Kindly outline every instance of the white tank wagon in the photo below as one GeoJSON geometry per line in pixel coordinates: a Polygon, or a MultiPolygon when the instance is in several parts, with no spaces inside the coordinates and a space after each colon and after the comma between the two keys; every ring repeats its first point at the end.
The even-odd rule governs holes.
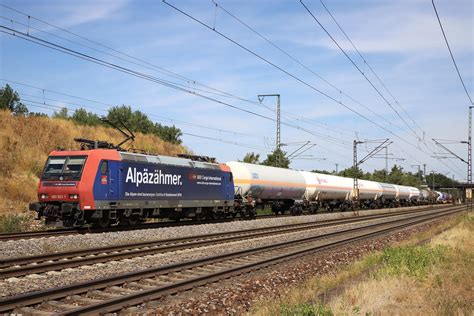
{"type": "Polygon", "coordinates": [[[349,203],[347,203],[351,198],[351,194],[353,186],[352,178],[348,178],[324,174],[301,171],[301,174],[305,177],[306,184],[305,200],[309,202],[310,210],[316,210],[320,207],[324,207],[329,210],[331,210],[336,207],[340,207],[344,205],[348,207],[349,203]]]}
{"type": "Polygon", "coordinates": [[[418,189],[414,187],[408,187],[410,192],[409,198],[409,202],[412,204],[416,204],[420,201],[422,197],[421,195],[421,191],[418,189]]]}
{"type": "Polygon", "coordinates": [[[259,203],[271,205],[273,212],[277,213],[289,210],[295,205],[295,201],[302,201],[306,190],[306,182],[304,176],[298,171],[287,169],[245,163],[241,162],[232,161],[225,164],[232,170],[236,196],[242,197],[244,203],[259,203]]]}
{"type": "Polygon", "coordinates": [[[397,205],[407,206],[409,204],[410,192],[410,188],[406,186],[399,185],[395,185],[396,191],[397,191],[396,202],[397,205]]]}
{"type": "Polygon", "coordinates": [[[383,183],[379,183],[382,188],[382,203],[386,206],[390,207],[394,207],[395,206],[395,202],[398,197],[398,193],[396,188],[394,184],[383,183]]]}

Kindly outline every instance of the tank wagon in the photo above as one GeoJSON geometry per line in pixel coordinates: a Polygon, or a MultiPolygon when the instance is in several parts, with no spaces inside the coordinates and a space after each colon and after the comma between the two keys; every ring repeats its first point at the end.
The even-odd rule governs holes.
{"type": "Polygon", "coordinates": [[[244,199],[244,205],[252,204],[253,206],[262,205],[270,205],[274,214],[283,213],[287,210],[298,207],[297,205],[302,201],[306,188],[306,182],[304,176],[298,171],[293,170],[252,164],[240,162],[233,161],[225,163],[230,169],[234,177],[235,195],[240,199],[244,199]]]}
{"type": "MultiPolygon", "coordinates": [[[[330,211],[338,208],[342,211],[354,208],[353,179],[331,175],[264,166],[232,161],[222,164],[192,156],[182,158],[128,152],[105,142],[87,141],[88,148],[71,151],[54,151],[50,153],[41,176],[38,191],[38,201],[30,204],[30,210],[35,211],[38,219],[45,218],[46,223],[69,227],[90,224],[102,227],[113,225],[135,225],[149,218],[164,218],[178,220],[183,218],[202,219],[242,216],[254,216],[258,207],[269,206],[275,214],[308,212],[313,213],[322,208],[330,211]]],[[[417,188],[364,180],[359,180],[359,206],[367,208],[407,206],[424,203],[429,200],[437,200],[442,203],[448,199],[441,192],[435,196],[433,191],[419,190],[417,188]]]]}

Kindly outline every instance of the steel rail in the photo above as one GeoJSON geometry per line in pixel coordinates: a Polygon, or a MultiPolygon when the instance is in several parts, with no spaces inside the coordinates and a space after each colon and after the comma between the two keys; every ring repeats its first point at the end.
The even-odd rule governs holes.
{"type": "MultiPolygon", "coordinates": [[[[76,228],[52,229],[40,231],[33,231],[10,233],[0,233],[0,242],[5,241],[36,238],[46,238],[60,236],[82,234],[89,234],[109,232],[115,232],[148,229],[172,227],[218,223],[234,221],[235,220],[248,220],[270,218],[278,218],[294,216],[289,214],[283,215],[265,214],[267,215],[260,215],[252,217],[241,217],[206,220],[165,221],[161,222],[144,223],[136,226],[114,226],[107,228],[96,228],[92,227],[76,228]]],[[[438,205],[422,205],[418,206],[405,207],[405,212],[407,208],[421,209],[420,208],[436,207],[438,205]]],[[[316,215],[314,214],[305,214],[308,215],[316,215]]]]}
{"type": "Polygon", "coordinates": [[[142,279],[164,275],[179,271],[186,271],[190,269],[222,262],[266,252],[316,241],[326,240],[330,238],[341,237],[359,232],[363,232],[358,236],[346,237],[340,240],[298,251],[263,260],[249,265],[248,263],[241,266],[185,280],[181,280],[170,285],[166,285],[137,293],[133,293],[125,297],[120,297],[93,304],[89,306],[82,306],[64,313],[71,314],[76,314],[104,312],[114,311],[130,305],[141,303],[146,300],[155,299],[164,295],[181,291],[185,288],[190,288],[211,282],[218,279],[227,278],[235,274],[240,274],[249,269],[251,270],[293,257],[338,246],[358,240],[372,237],[409,226],[456,213],[464,210],[464,207],[453,207],[448,210],[401,219],[387,223],[380,223],[365,227],[359,227],[318,236],[309,237],[260,247],[232,252],[211,257],[204,258],[132,272],[51,289],[24,294],[0,300],[0,312],[7,312],[19,307],[35,305],[45,301],[63,298],[69,296],[88,292],[142,279]],[[371,232],[376,228],[380,229],[371,232]]]}
{"type": "Polygon", "coordinates": [[[184,249],[189,249],[222,243],[289,233],[327,227],[380,219],[413,214],[418,214],[421,212],[428,212],[432,209],[424,209],[422,210],[411,210],[400,213],[400,212],[367,215],[358,217],[351,217],[327,220],[323,222],[313,222],[284,225],[220,233],[206,234],[144,242],[113,246],[71,251],[42,255],[11,258],[0,260],[0,279],[21,276],[34,273],[40,273],[85,265],[129,258],[173,251],[184,249]]]}

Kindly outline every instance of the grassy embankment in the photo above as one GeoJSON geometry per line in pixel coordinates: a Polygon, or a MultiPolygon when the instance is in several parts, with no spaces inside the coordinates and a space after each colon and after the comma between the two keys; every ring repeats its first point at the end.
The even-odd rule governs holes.
{"type": "MultiPolygon", "coordinates": [[[[104,127],[91,127],[78,125],[70,121],[40,117],[16,117],[5,111],[0,111],[0,232],[23,230],[30,227],[32,215],[27,209],[28,203],[36,199],[36,193],[39,177],[49,152],[57,148],[72,149],[79,149],[78,144],[72,140],[79,137],[97,140],[106,140],[116,144],[123,140],[122,135],[113,129],[104,127]]],[[[136,141],[132,146],[150,152],[172,156],[187,151],[184,147],[168,143],[155,136],[136,133],[136,141]]]]}
{"type": "Polygon", "coordinates": [[[292,289],[286,296],[272,300],[268,300],[257,303],[251,313],[257,315],[412,315],[474,315],[474,274],[472,268],[474,261],[474,241],[472,237],[474,230],[474,214],[460,216],[460,217],[422,234],[404,243],[367,256],[362,260],[344,267],[330,275],[310,279],[307,283],[300,287],[292,289]],[[437,231],[453,225],[453,227],[436,236],[428,244],[416,245],[422,240],[426,239],[437,231]],[[357,281],[359,276],[363,279],[357,281]]]}

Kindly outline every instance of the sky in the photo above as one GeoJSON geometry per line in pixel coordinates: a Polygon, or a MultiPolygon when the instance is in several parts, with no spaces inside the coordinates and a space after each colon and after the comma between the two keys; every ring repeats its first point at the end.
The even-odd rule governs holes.
{"type": "MultiPolygon", "coordinates": [[[[215,157],[222,162],[242,159],[247,152],[259,153],[263,159],[275,148],[276,128],[276,98],[266,97],[260,104],[257,94],[281,94],[281,148],[290,154],[307,142],[315,145],[290,162],[292,168],[302,170],[341,170],[352,166],[354,140],[369,141],[358,145],[358,157],[362,158],[377,145],[373,140],[390,139],[387,154],[389,166],[396,164],[413,173],[425,163],[427,174],[432,170],[464,182],[466,177],[466,164],[457,159],[437,159],[443,151],[431,139],[466,141],[468,132],[468,109],[470,102],[460,82],[442,35],[431,1],[427,0],[344,0],[307,0],[303,2],[350,58],[352,63],[299,1],[275,0],[250,1],[244,0],[186,1],[166,0],[182,12],[161,1],[101,0],[42,1],[4,0],[0,9],[2,32],[0,36],[0,85],[10,84],[32,111],[52,114],[54,107],[84,108],[102,115],[109,107],[124,104],[148,114],[152,120],[167,125],[173,124],[183,131],[183,144],[194,153],[215,157]],[[113,65],[114,69],[33,42],[38,38],[113,65]],[[362,59],[323,7],[323,2],[362,55],[362,59]],[[204,23],[207,27],[193,20],[190,16],[204,23]],[[382,85],[370,69],[374,70],[382,85]]],[[[459,69],[470,95],[474,98],[474,2],[470,0],[437,1],[435,4],[459,69]]],[[[385,159],[379,155],[360,165],[366,171],[385,168],[385,159]]],[[[466,160],[467,146],[458,142],[446,146],[466,160]]]]}

